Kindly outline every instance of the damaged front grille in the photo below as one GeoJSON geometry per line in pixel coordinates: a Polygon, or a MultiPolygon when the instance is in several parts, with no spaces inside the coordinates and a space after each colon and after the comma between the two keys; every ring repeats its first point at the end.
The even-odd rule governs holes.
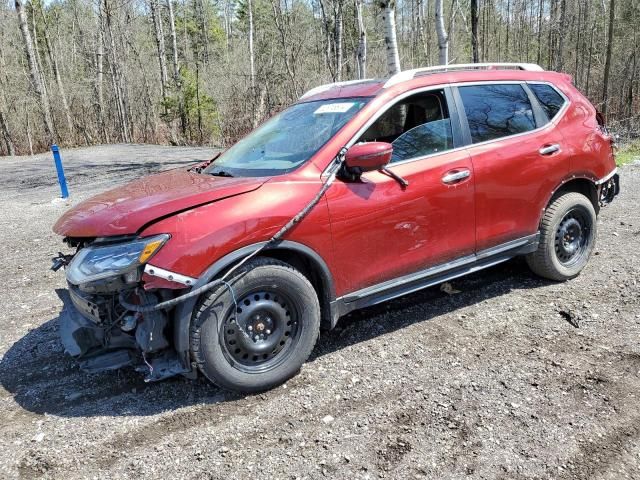
{"type": "Polygon", "coordinates": [[[82,315],[99,325],[107,325],[111,319],[112,314],[115,309],[115,303],[116,299],[115,295],[110,297],[106,296],[86,294],[73,285],[69,284],[69,292],[73,304],[82,315]]]}

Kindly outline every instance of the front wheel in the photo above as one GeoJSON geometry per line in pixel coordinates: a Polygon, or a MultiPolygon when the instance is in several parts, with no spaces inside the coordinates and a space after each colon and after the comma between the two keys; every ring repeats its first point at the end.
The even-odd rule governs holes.
{"type": "Polygon", "coordinates": [[[562,195],[555,199],[546,210],[541,224],[539,248],[525,258],[532,271],[542,277],[558,281],[563,281],[576,277],[586,265],[595,246],[597,228],[596,224],[597,220],[595,209],[590,201],[582,194],[571,192],[562,195]]]}
{"type": "Polygon", "coordinates": [[[228,282],[206,295],[194,312],[191,330],[191,347],[192,357],[203,374],[214,383],[226,389],[249,393],[267,390],[284,382],[297,373],[312,351],[319,333],[320,319],[320,307],[314,288],[306,277],[286,263],[271,259],[260,258],[250,261],[228,282]]]}

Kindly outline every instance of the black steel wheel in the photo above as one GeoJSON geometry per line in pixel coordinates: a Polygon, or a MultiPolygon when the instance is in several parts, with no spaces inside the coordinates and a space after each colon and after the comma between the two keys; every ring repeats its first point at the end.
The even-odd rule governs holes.
{"type": "Polygon", "coordinates": [[[586,265],[595,246],[597,224],[597,219],[595,209],[590,200],[582,194],[574,192],[568,192],[559,196],[552,201],[545,211],[540,228],[540,242],[537,250],[526,257],[529,266],[533,272],[543,277],[554,280],[561,281],[573,278],[579,274],[586,265]]]}
{"type": "Polygon", "coordinates": [[[311,353],[319,333],[320,319],[320,308],[316,292],[307,278],[288,264],[273,259],[258,258],[247,263],[228,283],[206,294],[194,312],[191,328],[191,354],[200,371],[210,380],[223,388],[244,392],[256,392],[275,387],[295,375],[311,353]]]}
{"type": "Polygon", "coordinates": [[[581,256],[583,256],[587,250],[589,237],[589,231],[591,227],[591,220],[587,213],[582,208],[574,208],[567,213],[562,219],[557,229],[555,239],[555,249],[556,255],[560,263],[566,266],[570,266],[580,261],[581,256]]]}
{"type": "Polygon", "coordinates": [[[289,299],[286,293],[273,289],[269,291],[257,291],[248,294],[238,301],[237,306],[233,305],[222,327],[221,341],[227,361],[236,368],[249,373],[263,372],[276,367],[283,362],[295,347],[301,330],[298,328],[299,314],[294,302],[289,299]]]}

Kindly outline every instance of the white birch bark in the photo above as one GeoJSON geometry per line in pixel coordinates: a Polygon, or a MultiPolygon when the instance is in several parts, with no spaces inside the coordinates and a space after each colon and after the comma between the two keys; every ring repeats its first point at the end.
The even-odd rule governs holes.
{"type": "Polygon", "coordinates": [[[359,39],[356,53],[356,57],[358,70],[358,78],[362,79],[366,78],[367,41],[366,30],[363,17],[362,6],[363,0],[355,0],[355,4],[356,22],[357,22],[359,39]]]}
{"type": "Polygon", "coordinates": [[[435,0],[435,9],[436,31],[438,39],[439,55],[439,65],[447,65],[449,58],[449,41],[445,26],[443,11],[443,0],[435,0]]]}
{"type": "Polygon", "coordinates": [[[382,9],[383,20],[385,27],[385,39],[387,68],[387,73],[391,76],[401,71],[396,31],[395,6],[395,0],[382,0],[379,5],[382,9]]]}

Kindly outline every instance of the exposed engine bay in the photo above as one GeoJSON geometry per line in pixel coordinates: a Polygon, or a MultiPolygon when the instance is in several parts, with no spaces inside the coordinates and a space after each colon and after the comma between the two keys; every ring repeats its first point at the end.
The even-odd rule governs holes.
{"type": "Polygon", "coordinates": [[[144,251],[137,257],[138,261],[126,265],[122,260],[123,254],[114,254],[114,247],[124,251],[125,245],[132,243],[130,238],[108,239],[76,239],[66,238],[66,243],[77,249],[75,255],[59,254],[53,261],[52,269],[57,270],[65,266],[67,277],[70,305],[66,305],[60,319],[60,334],[66,353],[77,359],[81,368],[91,374],[131,366],[144,373],[146,381],[157,381],[177,374],[190,372],[190,368],[181,363],[170,345],[171,331],[169,323],[170,311],[155,310],[142,313],[129,311],[119,302],[119,295],[126,291],[130,300],[142,305],[152,305],[175,296],[179,291],[166,290],[146,291],[141,280],[143,268],[139,260],[144,251]],[[113,275],[81,283],[71,281],[79,279],[80,264],[94,251],[103,249],[112,257],[122,270],[113,275]]]}

